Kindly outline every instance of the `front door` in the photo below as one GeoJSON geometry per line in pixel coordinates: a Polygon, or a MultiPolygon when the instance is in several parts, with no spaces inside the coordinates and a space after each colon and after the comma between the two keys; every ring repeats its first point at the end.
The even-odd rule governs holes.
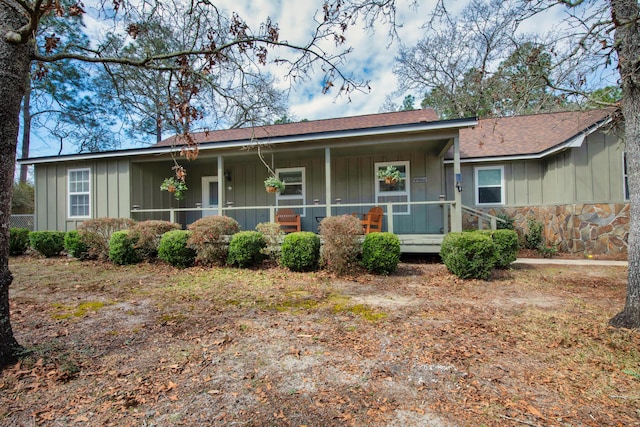
{"type": "Polygon", "coordinates": [[[203,216],[217,215],[218,211],[217,210],[219,202],[218,185],[218,178],[215,176],[206,176],[202,178],[202,198],[203,216]],[[212,209],[206,209],[208,208],[214,208],[212,209]]]}

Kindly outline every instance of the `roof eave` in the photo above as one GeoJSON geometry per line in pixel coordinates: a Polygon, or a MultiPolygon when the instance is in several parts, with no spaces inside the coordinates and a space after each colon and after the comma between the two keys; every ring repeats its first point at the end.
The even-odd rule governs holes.
{"type": "MultiPolygon", "coordinates": [[[[523,154],[496,156],[490,156],[470,158],[461,158],[460,163],[480,163],[506,161],[531,160],[538,160],[568,149],[581,147],[587,137],[604,126],[611,123],[613,119],[610,116],[597,122],[565,141],[553,147],[538,153],[523,154]]],[[[453,164],[453,159],[445,159],[444,164],[453,164]]]]}
{"type": "MultiPolygon", "coordinates": [[[[270,138],[269,143],[275,145],[289,143],[296,143],[308,141],[323,141],[335,139],[350,138],[419,132],[460,129],[475,126],[479,122],[475,119],[460,119],[399,125],[377,128],[358,129],[279,137],[270,138]]],[[[180,148],[175,146],[157,147],[153,146],[144,148],[111,151],[92,153],[77,154],[21,159],[17,161],[19,165],[32,165],[58,162],[92,160],[106,158],[118,158],[142,155],[156,155],[167,154],[180,148]]],[[[199,151],[218,150],[233,148],[240,148],[255,143],[250,139],[244,139],[230,142],[203,142],[199,144],[199,151]]],[[[378,142],[371,142],[372,146],[378,142]]]]}

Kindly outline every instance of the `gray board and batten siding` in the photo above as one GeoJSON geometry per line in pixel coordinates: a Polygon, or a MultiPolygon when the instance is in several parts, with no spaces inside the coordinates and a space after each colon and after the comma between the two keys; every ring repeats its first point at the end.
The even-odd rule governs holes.
{"type": "MultiPolygon", "coordinates": [[[[476,205],[476,197],[475,167],[504,166],[505,198],[504,207],[519,207],[582,203],[624,203],[624,186],[623,155],[625,148],[624,142],[613,132],[595,132],[587,136],[583,144],[542,158],[517,159],[511,160],[506,158],[501,161],[479,161],[472,159],[462,159],[462,174],[464,186],[462,201],[465,206],[486,207],[476,205]]],[[[451,194],[454,187],[452,165],[446,165],[447,194],[451,194]]]]}
{"type": "MultiPolygon", "coordinates": [[[[68,170],[86,168],[90,170],[90,217],[132,217],[136,219],[169,219],[169,212],[160,212],[152,214],[131,212],[134,206],[143,209],[194,208],[202,201],[202,176],[218,176],[218,153],[223,157],[223,169],[231,178],[230,182],[223,176],[223,194],[219,199],[225,206],[242,207],[275,205],[275,196],[265,192],[263,182],[268,173],[255,152],[236,149],[213,153],[202,150],[197,160],[189,162],[180,159],[187,169],[186,183],[189,189],[184,200],[178,202],[168,193],[160,190],[160,185],[165,178],[172,175],[173,162],[169,155],[141,155],[41,163],[35,165],[35,177],[37,213],[37,230],[74,230],[86,218],[69,218],[68,170]]],[[[304,205],[326,204],[325,173],[325,148],[330,146],[332,199],[329,203],[367,203],[369,207],[334,207],[332,214],[349,214],[353,212],[365,212],[371,207],[381,203],[375,196],[375,164],[379,162],[407,162],[410,166],[409,186],[410,201],[437,201],[444,190],[442,154],[456,133],[447,131],[418,135],[370,136],[366,138],[340,140],[308,143],[303,146],[279,146],[265,151],[265,159],[274,169],[287,168],[305,168],[305,190],[304,205]]],[[[398,211],[394,216],[394,232],[398,234],[425,233],[440,233],[443,226],[442,211],[440,205],[426,206],[410,206],[410,214],[398,211]]],[[[243,229],[253,229],[257,223],[269,221],[269,210],[227,211],[241,223],[243,229]]],[[[318,222],[325,214],[325,207],[307,207],[302,220],[304,230],[317,231],[318,222]]],[[[198,219],[201,212],[181,212],[177,218],[184,226],[198,219]]]]}
{"type": "Polygon", "coordinates": [[[35,172],[36,226],[36,230],[53,230],[68,231],[74,229],[87,218],[73,218],[69,217],[68,196],[68,171],[75,169],[90,169],[90,217],[129,217],[130,205],[130,177],[129,160],[125,158],[117,159],[97,159],[88,161],[49,163],[36,165],[35,172]]]}
{"type": "MultiPolygon", "coordinates": [[[[184,200],[178,201],[171,198],[168,193],[159,191],[160,182],[170,173],[172,164],[170,160],[156,161],[146,161],[136,158],[131,163],[132,190],[131,203],[143,209],[158,209],[194,207],[202,202],[202,177],[211,176],[223,181],[223,194],[220,199],[224,206],[231,206],[239,209],[226,213],[237,219],[244,229],[253,229],[258,223],[270,221],[268,209],[238,210],[243,207],[258,206],[272,206],[276,204],[275,195],[265,192],[263,182],[269,173],[254,153],[236,153],[223,154],[224,172],[226,176],[218,177],[217,156],[202,152],[197,160],[188,163],[186,183],[189,189],[184,200]]],[[[379,204],[375,199],[376,180],[374,166],[377,162],[410,162],[410,181],[417,180],[409,183],[410,201],[437,201],[444,188],[442,179],[444,172],[442,158],[438,156],[447,144],[446,139],[424,143],[398,144],[394,150],[365,147],[331,148],[331,167],[332,205],[338,200],[343,204],[352,203],[366,203],[369,207],[334,207],[333,214],[350,214],[354,212],[366,212],[370,207],[379,204]]],[[[308,150],[290,151],[275,149],[266,153],[265,158],[273,169],[304,168],[305,192],[303,201],[279,201],[279,207],[291,204],[322,205],[326,204],[325,173],[325,148],[309,148],[308,150]]],[[[411,206],[410,215],[398,213],[394,216],[394,233],[438,233],[442,227],[442,212],[439,206],[411,206]]],[[[317,231],[318,221],[325,216],[325,207],[320,206],[301,209],[303,230],[317,231]]],[[[190,223],[199,217],[199,212],[182,212],[177,220],[182,223],[190,223]]],[[[141,213],[133,216],[138,219],[150,218],[141,213]]]]}

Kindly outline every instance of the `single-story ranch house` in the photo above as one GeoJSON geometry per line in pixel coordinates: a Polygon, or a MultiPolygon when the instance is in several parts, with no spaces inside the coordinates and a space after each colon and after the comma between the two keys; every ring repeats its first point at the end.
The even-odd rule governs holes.
{"type": "Polygon", "coordinates": [[[483,120],[470,119],[440,120],[432,109],[408,111],[197,133],[191,136],[198,142],[199,154],[196,160],[178,159],[187,170],[185,199],[179,201],[159,188],[164,179],[173,175],[172,168],[180,150],[175,136],[147,148],[24,159],[19,162],[34,165],[36,197],[35,227],[39,230],[73,230],[85,219],[101,217],[130,217],[137,220],[163,219],[181,223],[184,227],[203,216],[216,214],[234,217],[244,229],[253,229],[258,223],[273,221],[279,207],[288,206],[301,215],[301,230],[316,231],[323,217],[366,212],[375,205],[384,209],[383,229],[400,235],[403,252],[438,252],[444,233],[496,222],[495,213],[509,213],[521,226],[531,214],[545,222],[547,238],[560,243],[563,250],[594,253],[626,252],[628,203],[625,191],[624,144],[610,129],[611,113],[604,110],[547,114],[483,120]],[[257,154],[256,143],[266,162],[286,184],[284,192],[266,193],[263,182],[269,173],[257,154]],[[389,185],[377,172],[392,165],[402,173],[399,181],[389,185]]]}

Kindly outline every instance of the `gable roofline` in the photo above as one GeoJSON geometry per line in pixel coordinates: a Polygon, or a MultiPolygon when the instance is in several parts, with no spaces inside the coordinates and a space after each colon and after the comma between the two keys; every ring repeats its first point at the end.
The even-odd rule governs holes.
{"type": "MultiPolygon", "coordinates": [[[[538,160],[563,151],[569,148],[577,148],[581,146],[588,135],[596,131],[603,126],[611,122],[611,118],[607,123],[603,123],[601,126],[595,127],[587,132],[577,135],[564,143],[552,148],[539,153],[524,155],[500,156],[489,157],[463,158],[460,159],[460,163],[480,163],[504,161],[531,160],[538,160]]],[[[443,162],[446,164],[453,164],[453,159],[447,159],[443,162]]]]}
{"type": "MultiPolygon", "coordinates": [[[[408,116],[411,120],[393,124],[385,124],[384,120],[380,122],[375,120],[378,116],[399,113],[385,113],[378,115],[357,116],[353,118],[325,119],[320,121],[325,125],[334,121],[348,124],[349,119],[367,118],[374,125],[352,129],[345,129],[318,131],[279,136],[274,132],[271,137],[259,138],[260,141],[268,140],[269,144],[276,145],[298,143],[309,141],[325,141],[338,139],[385,135],[423,132],[437,130],[449,130],[466,128],[477,125],[477,119],[461,119],[425,121],[423,116],[414,113],[422,110],[414,110],[412,115],[408,116]]],[[[144,155],[157,155],[168,154],[180,148],[180,146],[168,145],[161,145],[164,141],[152,146],[143,148],[107,151],[92,153],[71,154],[56,156],[37,157],[18,160],[18,164],[25,164],[30,165],[72,161],[93,160],[97,159],[130,157],[144,155]]],[[[210,151],[245,147],[256,142],[251,138],[253,133],[251,128],[241,128],[245,138],[215,141],[203,141],[198,143],[199,151],[210,151]]],[[[206,135],[214,135],[218,138],[229,131],[224,130],[193,134],[199,137],[206,135]]],[[[261,127],[263,129],[287,125],[272,125],[261,127]]],[[[166,140],[176,140],[175,136],[166,140]]],[[[304,124],[314,123],[310,121],[304,124]]]]}
{"type": "MultiPolygon", "coordinates": [[[[485,119],[480,119],[478,127],[461,131],[461,163],[476,163],[504,161],[540,159],[552,155],[570,148],[580,147],[589,135],[612,123],[615,110],[611,109],[576,111],[485,119]],[[531,146],[540,149],[532,152],[531,146]],[[477,155],[487,150],[486,155],[477,155]],[[505,140],[507,134],[510,138],[505,140]]],[[[444,162],[448,164],[454,163],[449,153],[444,162]]]]}

